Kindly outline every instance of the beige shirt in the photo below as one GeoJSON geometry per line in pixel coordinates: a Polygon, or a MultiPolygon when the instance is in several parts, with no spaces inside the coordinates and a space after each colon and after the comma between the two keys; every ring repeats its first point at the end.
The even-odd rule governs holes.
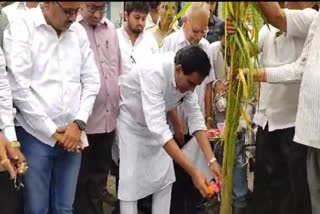
{"type": "Polygon", "coordinates": [[[176,26],[174,26],[170,32],[166,33],[166,34],[161,31],[159,27],[159,24],[156,25],[145,30],[147,31],[152,35],[157,42],[159,48],[161,47],[163,42],[164,38],[174,32],[178,31],[180,29],[176,26]]]}

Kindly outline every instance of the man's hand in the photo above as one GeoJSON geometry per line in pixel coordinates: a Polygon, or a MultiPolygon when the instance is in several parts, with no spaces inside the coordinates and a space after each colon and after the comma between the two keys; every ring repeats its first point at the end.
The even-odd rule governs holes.
{"type": "Polygon", "coordinates": [[[209,168],[210,168],[210,170],[212,173],[217,184],[219,184],[221,187],[223,182],[222,175],[222,171],[220,165],[216,162],[218,161],[216,161],[212,163],[209,168]]]}
{"type": "Polygon", "coordinates": [[[20,143],[16,141],[12,142],[7,144],[7,151],[12,149],[14,152],[17,158],[18,159],[8,158],[10,159],[12,164],[16,167],[16,170],[18,174],[25,174],[27,171],[28,170],[27,161],[25,157],[22,153],[20,149],[20,143]]]}
{"type": "MultiPolygon", "coordinates": [[[[255,82],[266,82],[266,72],[264,68],[259,68],[255,69],[255,70],[253,74],[253,78],[255,82]]],[[[244,74],[242,75],[246,78],[249,71],[248,68],[243,68],[245,69],[238,69],[237,72],[238,70],[236,77],[239,81],[241,78],[242,73],[241,75],[242,72],[244,74]]]]}
{"type": "Polygon", "coordinates": [[[209,130],[213,128],[212,123],[212,119],[210,118],[209,120],[207,117],[206,122],[206,126],[208,131],[209,130]]]}
{"type": "Polygon", "coordinates": [[[62,133],[64,133],[63,137],[61,141],[62,144],[66,150],[71,151],[77,151],[80,149],[82,149],[80,140],[81,134],[82,131],[80,129],[77,124],[72,122],[73,123],[68,124],[66,127],[58,129],[57,132],[61,134],[62,133]]]}
{"type": "Polygon", "coordinates": [[[226,21],[227,31],[227,35],[232,35],[236,33],[237,31],[236,27],[234,26],[233,19],[230,15],[228,15],[226,21]]]}
{"type": "Polygon", "coordinates": [[[178,125],[173,127],[175,135],[177,142],[180,146],[183,146],[185,144],[184,131],[183,127],[178,125]]]}
{"type": "Polygon", "coordinates": [[[172,110],[171,110],[167,113],[168,119],[174,130],[175,135],[177,142],[180,146],[183,146],[185,144],[184,133],[184,128],[182,123],[179,117],[176,109],[172,110]]]}
{"type": "Polygon", "coordinates": [[[193,173],[191,175],[194,186],[197,188],[203,197],[210,197],[210,194],[208,190],[209,182],[202,172],[196,168],[193,171],[193,173]]]}
{"type": "Polygon", "coordinates": [[[218,80],[215,84],[214,87],[214,91],[216,95],[223,94],[227,92],[228,86],[228,81],[225,80],[223,81],[218,80]]]}
{"type": "Polygon", "coordinates": [[[14,164],[9,160],[17,161],[18,159],[18,155],[17,155],[15,150],[12,147],[8,146],[10,142],[1,134],[0,135],[0,167],[4,168],[5,170],[9,172],[11,178],[15,178],[16,176],[16,172],[14,164]]]}

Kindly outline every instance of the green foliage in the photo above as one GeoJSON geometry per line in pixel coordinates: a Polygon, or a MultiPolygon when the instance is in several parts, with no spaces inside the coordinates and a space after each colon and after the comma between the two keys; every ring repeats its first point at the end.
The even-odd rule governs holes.
{"type": "Polygon", "coordinates": [[[222,189],[222,198],[220,210],[220,214],[232,214],[232,198],[233,176],[235,153],[235,145],[237,141],[237,131],[241,114],[249,128],[250,124],[245,110],[249,102],[255,95],[253,76],[255,69],[258,64],[258,53],[257,49],[258,33],[261,27],[261,19],[256,7],[253,2],[223,2],[223,13],[226,18],[226,13],[233,19],[234,25],[238,30],[235,34],[225,37],[225,58],[226,60],[228,48],[230,52],[230,72],[228,73],[229,87],[227,99],[226,125],[224,131],[224,150],[223,167],[222,165],[224,183],[222,189]],[[247,68],[246,79],[244,76],[244,70],[238,68],[247,68]]]}

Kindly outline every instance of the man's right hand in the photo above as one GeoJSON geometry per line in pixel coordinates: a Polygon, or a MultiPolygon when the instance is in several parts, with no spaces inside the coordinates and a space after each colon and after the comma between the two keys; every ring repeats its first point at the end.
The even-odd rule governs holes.
{"type": "Polygon", "coordinates": [[[177,143],[181,146],[183,146],[185,144],[184,133],[184,128],[182,123],[179,117],[176,109],[172,109],[174,110],[170,110],[167,114],[169,122],[172,125],[174,132],[177,143]]]}
{"type": "Polygon", "coordinates": [[[180,146],[183,146],[185,144],[184,131],[182,127],[183,126],[176,126],[178,127],[174,127],[174,131],[177,142],[180,146]]]}
{"type": "Polygon", "coordinates": [[[18,157],[15,151],[12,147],[8,146],[9,145],[9,141],[3,136],[1,134],[0,139],[0,163],[1,167],[8,171],[12,179],[16,177],[16,172],[14,164],[10,161],[13,160],[13,161],[18,160],[18,157]]]}
{"type": "Polygon", "coordinates": [[[211,195],[208,190],[209,182],[205,176],[199,169],[195,168],[191,176],[192,176],[192,180],[194,185],[199,191],[203,197],[210,197],[211,195]]]}

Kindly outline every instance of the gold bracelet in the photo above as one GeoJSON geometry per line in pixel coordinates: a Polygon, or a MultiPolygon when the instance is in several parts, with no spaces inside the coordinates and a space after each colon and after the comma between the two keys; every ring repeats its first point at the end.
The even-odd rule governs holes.
{"type": "Polygon", "coordinates": [[[207,117],[206,116],[206,121],[212,121],[213,120],[211,116],[207,117]]]}
{"type": "Polygon", "coordinates": [[[19,142],[20,141],[12,141],[10,144],[11,147],[16,148],[20,148],[21,146],[19,142]]]}

